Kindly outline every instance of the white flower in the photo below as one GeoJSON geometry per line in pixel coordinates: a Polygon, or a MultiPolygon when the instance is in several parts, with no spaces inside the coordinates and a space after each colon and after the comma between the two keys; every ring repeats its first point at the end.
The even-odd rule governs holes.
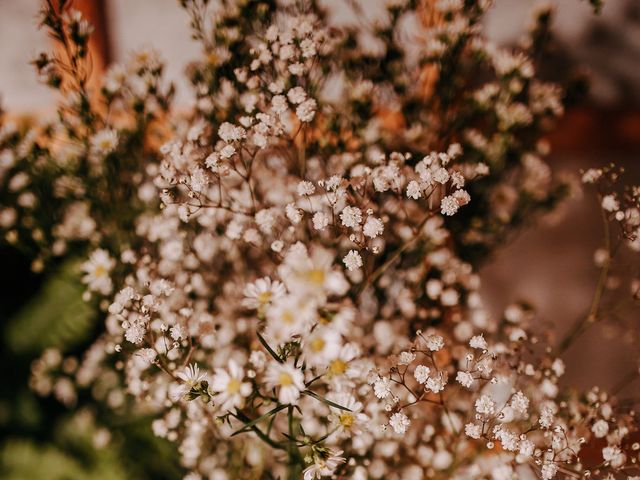
{"type": "Polygon", "coordinates": [[[370,215],[367,219],[363,227],[363,234],[368,237],[375,238],[383,233],[384,229],[384,225],[382,221],[378,218],[372,217],[370,215]]]}
{"type": "Polygon", "coordinates": [[[244,128],[234,125],[228,122],[224,122],[219,126],[218,134],[223,141],[227,142],[231,142],[240,140],[246,136],[246,132],[244,128]]]}
{"type": "Polygon", "coordinates": [[[312,480],[319,479],[324,476],[331,476],[334,472],[340,463],[344,463],[345,459],[341,457],[342,451],[328,451],[325,456],[314,455],[314,463],[305,469],[303,473],[304,480],[312,480]]]}
{"type": "Polygon", "coordinates": [[[115,265],[115,260],[111,258],[106,250],[102,249],[97,249],[91,253],[88,260],[82,265],[82,269],[85,273],[82,279],[83,283],[87,284],[88,290],[98,292],[104,295],[108,295],[112,291],[113,285],[110,275],[111,271],[115,265]]]}
{"type": "Polygon", "coordinates": [[[391,392],[391,388],[390,381],[387,377],[380,377],[375,381],[374,385],[374,393],[377,398],[382,399],[387,398],[391,392]]]}
{"type": "Polygon", "coordinates": [[[349,271],[352,271],[362,267],[363,263],[362,259],[359,253],[355,250],[350,250],[347,255],[343,258],[343,262],[349,271]]]}
{"type": "Polygon", "coordinates": [[[104,129],[97,132],[92,136],[90,141],[92,149],[95,153],[103,155],[107,155],[115,150],[118,144],[118,135],[116,131],[109,129],[104,129]]]}
{"type": "Polygon", "coordinates": [[[407,186],[406,194],[408,198],[419,199],[422,195],[422,189],[420,185],[417,181],[410,181],[408,185],[407,186]]]}
{"type": "Polygon", "coordinates": [[[265,306],[278,299],[283,297],[286,293],[286,289],[282,283],[278,281],[273,281],[268,277],[263,277],[247,285],[244,290],[244,298],[242,302],[243,306],[250,309],[257,309],[265,306]]]}
{"type": "Polygon", "coordinates": [[[595,169],[591,168],[593,169],[588,169],[582,176],[582,182],[585,183],[594,183],[601,177],[603,173],[601,169],[595,169]]]}
{"type": "Polygon", "coordinates": [[[314,229],[319,230],[323,230],[329,223],[329,216],[322,212],[316,212],[312,218],[313,224],[314,229]]]}
{"type": "Polygon", "coordinates": [[[547,405],[542,407],[540,411],[539,424],[544,428],[549,428],[552,426],[555,419],[555,413],[552,407],[547,405]]]}
{"type": "Polygon", "coordinates": [[[362,412],[363,406],[361,402],[358,402],[352,394],[347,392],[339,392],[329,397],[330,400],[336,404],[346,408],[346,410],[330,406],[331,413],[329,418],[334,427],[339,432],[341,436],[346,437],[353,435],[359,435],[363,433],[365,429],[368,416],[362,412]]]}
{"type": "Polygon", "coordinates": [[[476,412],[480,414],[491,415],[495,414],[495,409],[496,405],[494,400],[490,396],[486,395],[482,395],[481,397],[476,400],[475,405],[476,412]]]}
{"type": "Polygon", "coordinates": [[[234,146],[229,144],[228,144],[221,149],[220,153],[220,157],[225,159],[229,158],[235,154],[236,150],[234,146]]]}
{"type": "Polygon", "coordinates": [[[405,433],[410,425],[411,421],[409,419],[404,413],[400,412],[395,412],[397,413],[392,414],[389,421],[389,424],[393,429],[396,434],[400,435],[405,433]]]}
{"type": "Polygon", "coordinates": [[[233,408],[242,408],[245,398],[251,394],[252,390],[251,384],[247,382],[241,382],[244,378],[244,371],[232,358],[228,364],[228,370],[217,368],[211,382],[211,390],[218,393],[214,401],[219,404],[223,410],[230,410],[233,408]]]}
{"type": "Polygon", "coordinates": [[[304,338],[303,347],[304,358],[308,365],[313,366],[327,366],[334,360],[339,357],[342,344],[341,335],[333,329],[320,325],[312,330],[312,333],[304,338]]]}
{"type": "Polygon", "coordinates": [[[438,351],[444,347],[444,340],[442,336],[434,334],[426,336],[426,344],[428,349],[434,352],[438,351]]]}
{"type": "Polygon", "coordinates": [[[608,423],[604,420],[600,419],[594,423],[591,429],[594,434],[595,438],[601,438],[605,437],[608,433],[609,431],[609,427],[608,423]]]}
{"type": "Polygon", "coordinates": [[[398,358],[398,364],[401,365],[408,365],[412,363],[415,359],[416,358],[416,354],[412,352],[408,351],[405,351],[401,352],[398,358]]]}
{"type": "Polygon", "coordinates": [[[610,462],[613,467],[618,468],[624,464],[626,457],[619,447],[614,445],[610,445],[603,448],[602,453],[603,458],[606,462],[610,462]]]}
{"type": "Polygon", "coordinates": [[[471,373],[462,371],[459,371],[457,374],[456,379],[460,384],[467,388],[469,388],[473,385],[474,379],[471,373]]]}
{"type": "Polygon", "coordinates": [[[291,362],[285,363],[280,363],[275,361],[271,361],[265,373],[264,381],[268,389],[278,388],[278,401],[282,404],[296,404],[300,396],[300,393],[305,389],[304,376],[301,370],[295,367],[291,362]]]}
{"type": "Polygon", "coordinates": [[[474,423],[468,423],[465,427],[465,434],[471,438],[475,439],[479,439],[482,434],[482,426],[474,423]]]}
{"type": "Polygon", "coordinates": [[[267,235],[271,235],[273,228],[275,224],[276,220],[274,209],[268,208],[258,211],[255,215],[255,221],[259,228],[261,232],[267,235]]]}
{"type": "Polygon", "coordinates": [[[176,374],[176,377],[184,382],[187,386],[192,387],[197,386],[201,381],[205,379],[206,373],[203,372],[201,373],[197,364],[191,364],[186,366],[183,371],[176,374]]]}
{"type": "Polygon", "coordinates": [[[475,349],[486,350],[488,347],[487,343],[483,336],[484,335],[479,335],[472,337],[469,342],[470,347],[475,349]]]}
{"type": "Polygon", "coordinates": [[[301,122],[310,122],[314,118],[317,106],[316,100],[310,98],[299,105],[296,110],[296,115],[301,122]]]}
{"type": "Polygon", "coordinates": [[[282,95],[275,95],[272,99],[271,104],[273,112],[279,115],[282,114],[288,110],[288,106],[286,100],[286,98],[282,95]]]}
{"type": "Polygon", "coordinates": [[[553,479],[556,475],[558,471],[558,467],[556,464],[552,463],[547,463],[542,466],[541,471],[541,475],[543,479],[544,480],[549,480],[553,479]]]}
{"type": "Polygon", "coordinates": [[[424,365],[419,365],[415,368],[414,375],[415,379],[421,384],[425,383],[429,377],[430,372],[430,368],[424,365]]]}
{"type": "Polygon", "coordinates": [[[311,327],[315,311],[312,304],[304,301],[292,295],[288,295],[277,299],[267,306],[266,314],[267,324],[265,330],[266,336],[272,339],[279,345],[290,340],[293,336],[300,335],[308,331],[311,327]]]}
{"type": "Polygon", "coordinates": [[[451,216],[457,212],[459,208],[459,204],[457,199],[452,195],[444,197],[441,201],[441,214],[451,216]]]}
{"type": "Polygon", "coordinates": [[[450,176],[448,172],[445,168],[439,167],[433,171],[433,180],[438,183],[444,184],[449,180],[450,176]]]}
{"type": "Polygon", "coordinates": [[[285,212],[287,217],[291,222],[293,224],[299,224],[303,217],[301,210],[294,205],[296,204],[290,203],[285,208],[285,212]]]}
{"type": "Polygon", "coordinates": [[[346,227],[354,228],[358,226],[362,221],[362,213],[359,208],[355,207],[346,206],[341,212],[340,217],[342,224],[346,227]]]}
{"type": "Polygon", "coordinates": [[[513,395],[510,404],[511,408],[518,414],[521,416],[526,416],[529,406],[529,399],[520,391],[519,391],[513,395]]]}
{"type": "Polygon", "coordinates": [[[613,194],[603,196],[601,205],[604,210],[611,212],[619,210],[620,206],[618,201],[613,194]]]}
{"type": "Polygon", "coordinates": [[[425,384],[425,389],[430,391],[434,393],[438,393],[443,390],[446,384],[446,380],[444,376],[443,376],[441,372],[438,376],[434,377],[429,377],[425,384]]]}
{"type": "Polygon", "coordinates": [[[519,451],[519,455],[526,457],[531,457],[535,452],[535,444],[531,441],[530,440],[521,438],[520,440],[519,451]]]}
{"type": "Polygon", "coordinates": [[[296,86],[288,91],[287,96],[290,102],[294,104],[299,104],[305,101],[307,97],[306,93],[302,87],[296,86]]]}
{"type": "Polygon", "coordinates": [[[311,195],[315,192],[315,187],[312,182],[306,181],[300,181],[297,187],[297,191],[298,195],[302,196],[306,196],[311,195]]]}
{"type": "Polygon", "coordinates": [[[182,325],[175,325],[170,328],[170,334],[171,338],[175,341],[178,341],[187,337],[188,335],[185,329],[182,325]]]}

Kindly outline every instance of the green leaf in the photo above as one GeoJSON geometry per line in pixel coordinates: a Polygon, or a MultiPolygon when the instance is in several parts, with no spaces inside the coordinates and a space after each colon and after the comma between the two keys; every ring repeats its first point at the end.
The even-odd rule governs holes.
{"type": "Polygon", "coordinates": [[[88,337],[94,324],[97,314],[96,309],[81,299],[85,288],[80,281],[77,261],[66,261],[61,268],[47,279],[39,292],[15,315],[10,319],[5,329],[5,345],[15,353],[36,353],[47,347],[57,347],[64,350],[81,342],[88,337]]]}
{"type": "Polygon", "coordinates": [[[349,412],[353,412],[351,410],[347,408],[320,396],[317,394],[309,390],[306,390],[301,393],[304,395],[306,395],[316,399],[328,405],[341,410],[349,412]]]}
{"type": "Polygon", "coordinates": [[[282,358],[278,355],[276,353],[268,344],[265,339],[264,339],[260,333],[256,333],[258,338],[261,343],[273,358],[280,363],[284,363],[283,362],[282,358]]]}
{"type": "Polygon", "coordinates": [[[289,405],[278,405],[278,406],[261,416],[247,423],[239,430],[238,430],[231,435],[232,437],[241,433],[247,432],[259,423],[264,420],[284,409],[289,405]]]}

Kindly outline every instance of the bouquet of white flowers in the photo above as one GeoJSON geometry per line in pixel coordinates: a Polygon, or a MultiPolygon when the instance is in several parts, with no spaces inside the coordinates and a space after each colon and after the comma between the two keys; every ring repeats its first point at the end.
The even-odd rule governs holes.
{"type": "Polygon", "coordinates": [[[611,282],[620,248],[640,249],[639,189],[618,187],[620,172],[614,167],[584,171],[583,181],[596,187],[605,229],[605,244],[599,253],[600,281],[587,315],[556,348],[538,322],[532,306],[512,303],[498,319],[483,307],[477,267],[519,227],[555,205],[573,186],[554,175],[544,159],[550,150],[543,134],[564,111],[565,89],[536,77],[536,59],[544,58],[552,11],[537,9],[528,40],[516,51],[496,47],[483,37],[482,21],[490,0],[387,1],[376,3],[343,0],[358,16],[344,19],[324,0],[181,0],[204,54],[188,71],[197,98],[191,111],[171,112],[172,88],[162,80],[162,64],[153,51],[137,52],[127,66],[112,66],[99,93],[87,88],[89,24],[64,1],[44,6],[42,22],[63,46],[62,55],[43,54],[34,61],[42,78],[63,93],[58,121],[22,133],[5,124],[0,134],[1,184],[13,203],[0,209],[0,222],[8,242],[37,249],[37,270],[73,250],[87,257],[81,266],[86,301],[101,313],[105,327],[81,359],[72,365],[48,351],[33,367],[33,388],[73,404],[79,390],[91,389],[98,400],[117,410],[131,397],[137,409],[155,414],[153,433],[176,443],[188,479],[284,478],[425,479],[630,478],[638,473],[638,423],[633,408],[602,391],[574,392],[559,384],[565,369],[561,354],[590,325],[604,318],[610,294],[637,303],[640,285],[635,272],[611,282]]]}

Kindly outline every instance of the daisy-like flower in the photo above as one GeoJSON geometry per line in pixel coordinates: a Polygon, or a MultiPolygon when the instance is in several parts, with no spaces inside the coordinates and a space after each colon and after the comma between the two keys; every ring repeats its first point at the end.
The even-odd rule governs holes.
{"type": "Polygon", "coordinates": [[[91,139],[91,145],[93,152],[102,155],[106,155],[114,151],[118,144],[118,136],[116,131],[109,129],[104,129],[97,132],[91,139]]]}
{"type": "Polygon", "coordinates": [[[186,366],[183,371],[176,374],[176,377],[184,382],[188,387],[194,387],[198,385],[206,376],[206,372],[201,372],[197,364],[191,364],[186,366]]]}
{"type": "Polygon", "coordinates": [[[283,263],[278,269],[279,276],[285,284],[288,291],[303,297],[321,301],[325,299],[327,295],[343,295],[349,290],[349,284],[341,271],[334,268],[335,254],[327,249],[319,247],[313,247],[310,252],[303,243],[299,242],[289,248],[283,263]]]}
{"type": "Polygon", "coordinates": [[[82,280],[88,287],[90,291],[98,292],[104,295],[111,293],[113,286],[110,273],[115,265],[115,260],[111,258],[106,250],[98,249],[91,253],[89,259],[82,265],[82,269],[85,273],[82,280]]]}
{"type": "Polygon", "coordinates": [[[244,379],[244,369],[231,359],[228,364],[228,369],[217,368],[211,382],[211,390],[218,393],[216,397],[216,403],[220,403],[222,410],[230,410],[235,407],[240,408],[243,406],[245,398],[251,394],[252,389],[250,383],[241,381],[244,379]]]}
{"type": "Polygon", "coordinates": [[[360,350],[357,344],[353,343],[348,343],[343,345],[338,355],[328,365],[328,376],[333,380],[343,381],[353,377],[355,373],[354,369],[351,369],[351,364],[360,354],[360,350]]]}
{"type": "Polygon", "coordinates": [[[340,392],[331,396],[330,400],[338,405],[345,407],[347,410],[330,407],[331,413],[329,418],[334,427],[336,428],[339,435],[343,437],[348,437],[352,435],[359,435],[363,433],[366,423],[369,419],[367,415],[362,412],[363,406],[361,402],[357,401],[353,395],[347,392],[340,392]]]}
{"type": "Polygon", "coordinates": [[[279,345],[291,340],[292,337],[308,332],[311,328],[311,324],[314,318],[315,309],[311,303],[305,302],[294,296],[288,295],[279,299],[267,307],[266,314],[267,324],[264,332],[267,337],[279,345]]]}
{"type": "Polygon", "coordinates": [[[286,294],[286,290],[284,286],[281,282],[272,280],[268,277],[263,277],[247,285],[244,290],[244,295],[245,297],[242,302],[243,306],[249,309],[259,309],[266,306],[275,300],[281,298],[286,294]]]}
{"type": "Polygon", "coordinates": [[[272,361],[266,370],[264,380],[268,389],[278,388],[278,401],[282,404],[296,404],[301,392],[305,389],[304,379],[304,375],[301,370],[297,368],[291,363],[280,363],[272,361]]]}
{"type": "Polygon", "coordinates": [[[342,340],[340,334],[333,329],[321,325],[314,329],[312,333],[304,338],[303,349],[304,357],[308,366],[319,366],[328,365],[331,361],[339,356],[342,344],[342,340]]]}
{"type": "Polygon", "coordinates": [[[331,476],[339,465],[345,462],[345,458],[341,457],[342,451],[332,451],[328,450],[320,454],[314,455],[314,463],[304,470],[303,474],[304,476],[304,480],[311,480],[318,479],[324,476],[331,476]]]}

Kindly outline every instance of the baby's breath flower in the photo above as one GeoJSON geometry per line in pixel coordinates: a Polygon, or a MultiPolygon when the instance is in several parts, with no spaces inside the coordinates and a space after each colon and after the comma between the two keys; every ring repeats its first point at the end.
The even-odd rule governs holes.
{"type": "Polygon", "coordinates": [[[394,432],[399,435],[404,434],[407,430],[411,423],[409,419],[404,413],[400,412],[395,412],[397,413],[392,414],[389,421],[389,425],[393,428],[394,432]]]}
{"type": "Polygon", "coordinates": [[[355,250],[350,250],[344,258],[343,261],[348,270],[351,271],[359,269],[363,264],[362,259],[359,253],[355,250]]]}

